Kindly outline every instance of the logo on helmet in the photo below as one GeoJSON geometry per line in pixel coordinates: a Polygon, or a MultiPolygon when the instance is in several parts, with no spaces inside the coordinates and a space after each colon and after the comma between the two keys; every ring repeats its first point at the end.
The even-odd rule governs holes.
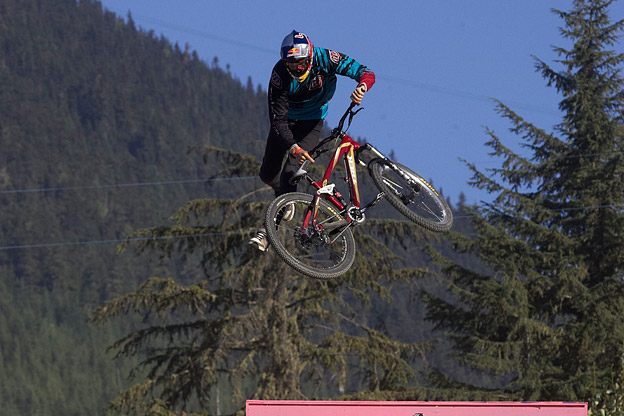
{"type": "Polygon", "coordinates": [[[301,52],[302,51],[298,48],[294,47],[287,51],[287,57],[290,57],[299,56],[301,52]]]}

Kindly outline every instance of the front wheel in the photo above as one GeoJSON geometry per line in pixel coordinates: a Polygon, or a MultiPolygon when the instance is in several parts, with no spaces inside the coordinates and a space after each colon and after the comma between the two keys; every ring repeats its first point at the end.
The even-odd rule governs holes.
{"type": "Polygon", "coordinates": [[[451,227],[453,220],[452,212],[445,200],[426,180],[408,168],[396,162],[389,163],[382,159],[375,159],[369,163],[369,169],[374,182],[391,205],[413,222],[431,231],[438,232],[447,231],[451,227]]]}
{"type": "Polygon", "coordinates": [[[317,227],[310,225],[304,229],[304,221],[314,196],[304,193],[294,192],[282,195],[273,200],[266,211],[265,224],[268,240],[277,253],[290,267],[307,276],[319,279],[330,279],[340,276],[349,270],[355,260],[355,242],[350,228],[331,226],[343,222],[338,210],[323,200],[320,200],[316,221],[317,227]],[[294,216],[283,214],[294,208],[294,216]]]}

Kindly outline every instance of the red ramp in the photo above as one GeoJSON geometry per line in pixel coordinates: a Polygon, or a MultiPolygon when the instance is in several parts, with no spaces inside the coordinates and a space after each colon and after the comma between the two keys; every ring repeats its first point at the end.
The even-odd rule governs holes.
{"type": "Polygon", "coordinates": [[[587,403],[547,402],[434,402],[388,401],[384,402],[366,401],[273,401],[251,400],[246,402],[246,416],[587,416],[587,403]]]}

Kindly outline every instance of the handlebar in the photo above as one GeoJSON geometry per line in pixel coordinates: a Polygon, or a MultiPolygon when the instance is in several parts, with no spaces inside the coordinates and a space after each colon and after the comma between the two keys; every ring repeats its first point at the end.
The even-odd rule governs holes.
{"type": "MultiPolygon", "coordinates": [[[[328,150],[326,149],[322,150],[321,148],[327,143],[337,138],[341,137],[345,134],[343,131],[344,124],[349,116],[347,130],[350,125],[353,118],[357,113],[363,109],[363,107],[353,112],[353,109],[356,105],[353,101],[340,119],[337,127],[333,129],[331,134],[327,137],[320,141],[318,145],[308,152],[314,158],[328,150]]],[[[289,181],[291,185],[295,185],[307,173],[306,169],[310,162],[306,159],[302,164],[298,170],[289,181]]],[[[359,152],[356,156],[356,161],[358,158],[359,152]]],[[[364,149],[364,146],[359,149],[364,149]]]]}
{"type": "Polygon", "coordinates": [[[337,127],[333,129],[331,135],[324,139],[315,147],[309,152],[312,157],[318,156],[317,151],[323,147],[327,143],[343,135],[344,134],[343,130],[345,121],[349,116],[348,121],[347,130],[350,125],[353,118],[357,113],[363,109],[363,107],[355,111],[352,111],[356,104],[352,101],[350,105],[346,111],[341,118],[339,122],[337,127]]]}
{"type": "MultiPolygon", "coordinates": [[[[348,108],[344,114],[341,118],[337,127],[336,128],[337,130],[342,131],[343,127],[345,121],[347,116],[353,112],[351,110],[356,106],[355,102],[351,102],[350,106],[348,108]]],[[[352,114],[349,120],[349,126],[353,117],[357,112],[356,110],[356,112],[352,114]]]]}

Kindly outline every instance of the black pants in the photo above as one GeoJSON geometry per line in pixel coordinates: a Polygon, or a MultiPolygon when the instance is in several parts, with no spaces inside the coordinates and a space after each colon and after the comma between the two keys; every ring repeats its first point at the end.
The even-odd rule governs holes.
{"type": "MultiPolygon", "coordinates": [[[[298,189],[296,185],[290,185],[289,181],[299,168],[298,158],[288,153],[289,148],[285,148],[280,139],[272,130],[268,137],[265,152],[260,170],[260,177],[263,182],[271,186],[274,190],[276,196],[289,192],[294,192],[298,189]]],[[[298,145],[305,150],[308,151],[315,147],[319,142],[321,130],[323,125],[323,120],[289,120],[289,126],[298,145]]]]}

